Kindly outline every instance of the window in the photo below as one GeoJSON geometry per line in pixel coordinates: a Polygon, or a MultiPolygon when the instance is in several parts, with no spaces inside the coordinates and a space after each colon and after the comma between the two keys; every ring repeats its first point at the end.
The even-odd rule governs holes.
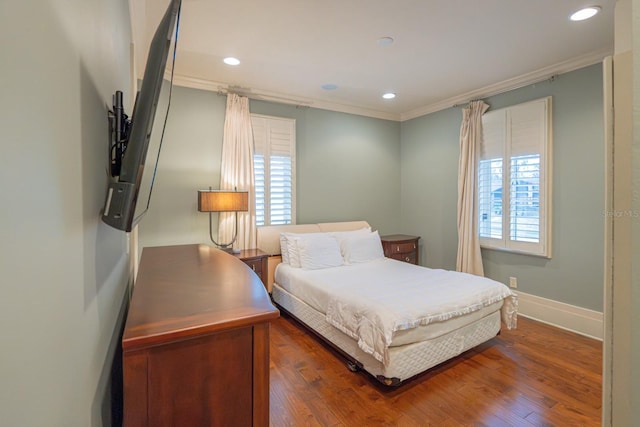
{"type": "Polygon", "coordinates": [[[295,120],[252,114],[251,118],[254,137],[254,165],[256,204],[256,226],[291,224],[295,223],[295,120]]]}
{"type": "Polygon", "coordinates": [[[486,113],[483,117],[483,141],[481,145],[478,169],[478,218],[481,247],[499,249],[548,257],[551,255],[551,97],[541,99],[486,113]]]}

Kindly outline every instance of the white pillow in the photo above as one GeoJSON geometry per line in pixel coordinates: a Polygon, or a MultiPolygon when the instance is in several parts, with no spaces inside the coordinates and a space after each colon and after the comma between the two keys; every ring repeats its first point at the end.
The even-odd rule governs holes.
{"type": "Polygon", "coordinates": [[[289,255],[288,244],[286,236],[285,237],[283,232],[280,235],[280,242],[281,254],[282,262],[286,264],[290,263],[289,259],[289,255]]]}
{"type": "Polygon", "coordinates": [[[344,261],[341,254],[340,247],[336,238],[326,234],[321,236],[307,236],[295,238],[301,267],[308,270],[320,269],[344,265],[344,261]]]}
{"type": "Polygon", "coordinates": [[[338,239],[338,243],[347,238],[362,235],[367,235],[371,233],[371,227],[367,227],[361,229],[350,231],[325,232],[311,233],[296,233],[284,232],[280,233],[280,239],[282,262],[286,263],[295,268],[301,268],[301,264],[299,254],[298,247],[296,239],[299,237],[308,238],[312,238],[316,236],[332,236],[338,239]]]}
{"type": "Polygon", "coordinates": [[[295,237],[299,235],[294,233],[281,233],[281,253],[283,262],[287,263],[293,267],[300,268],[299,255],[298,257],[297,245],[295,241],[295,237]]]}
{"type": "Polygon", "coordinates": [[[326,235],[326,233],[294,233],[284,232],[280,234],[281,238],[281,254],[283,257],[283,263],[286,256],[287,262],[291,267],[300,268],[301,266],[298,248],[296,238],[301,237],[312,238],[313,236],[326,235]],[[286,244],[282,244],[282,240],[283,236],[286,241],[286,244]]]}
{"type": "Polygon", "coordinates": [[[371,227],[366,227],[360,229],[348,231],[337,231],[328,233],[336,238],[340,242],[346,239],[357,236],[367,235],[371,233],[371,227]]]}
{"type": "Polygon", "coordinates": [[[366,262],[382,258],[384,258],[384,254],[379,234],[377,230],[365,235],[356,235],[346,239],[341,242],[341,252],[346,262],[350,264],[366,262]]]}
{"type": "Polygon", "coordinates": [[[336,238],[341,248],[342,257],[346,259],[345,255],[342,249],[342,245],[345,240],[355,237],[360,236],[365,236],[371,234],[371,227],[362,228],[357,230],[347,231],[342,231],[330,232],[330,234],[336,238]]]}

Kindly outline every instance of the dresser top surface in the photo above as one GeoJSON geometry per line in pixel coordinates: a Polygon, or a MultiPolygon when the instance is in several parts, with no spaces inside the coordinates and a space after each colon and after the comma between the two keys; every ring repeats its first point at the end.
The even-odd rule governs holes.
{"type": "Polygon", "coordinates": [[[130,305],[123,337],[123,350],[129,350],[199,335],[270,320],[279,316],[279,312],[273,305],[261,281],[246,264],[235,257],[209,246],[195,244],[144,248],[137,279],[130,305]]]}

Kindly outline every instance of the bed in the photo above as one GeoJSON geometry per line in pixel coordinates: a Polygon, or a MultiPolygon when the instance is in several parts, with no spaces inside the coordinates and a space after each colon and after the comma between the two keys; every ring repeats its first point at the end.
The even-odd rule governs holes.
{"type": "Polygon", "coordinates": [[[384,257],[379,235],[364,221],[262,227],[258,228],[258,247],[269,254],[268,287],[274,302],[283,310],[330,344],[346,357],[352,370],[363,369],[385,385],[396,386],[411,378],[496,336],[504,323],[507,328],[515,328],[517,318],[517,297],[508,287],[496,281],[467,274],[418,266],[384,257]]]}

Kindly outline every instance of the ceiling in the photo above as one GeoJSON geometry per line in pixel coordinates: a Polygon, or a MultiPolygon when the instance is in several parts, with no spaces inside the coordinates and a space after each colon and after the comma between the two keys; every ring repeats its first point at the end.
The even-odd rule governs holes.
{"type": "MultiPolygon", "coordinates": [[[[567,18],[573,11],[594,3],[582,0],[272,0],[268,2],[253,0],[183,0],[182,4],[174,82],[180,85],[225,92],[229,90],[255,98],[340,111],[394,120],[404,120],[527,84],[598,62],[613,52],[615,0],[596,0],[602,11],[589,21],[573,22],[567,18]],[[230,66],[221,61],[228,56],[239,58],[240,66],[230,66]],[[396,99],[386,100],[380,96],[387,91],[397,93],[396,99]],[[391,37],[395,42],[385,45],[378,43],[381,37],[391,37]],[[333,90],[322,89],[326,84],[337,85],[333,90]]],[[[136,66],[142,71],[149,39],[167,6],[168,0],[132,0],[132,27],[137,48],[136,66]]]]}

